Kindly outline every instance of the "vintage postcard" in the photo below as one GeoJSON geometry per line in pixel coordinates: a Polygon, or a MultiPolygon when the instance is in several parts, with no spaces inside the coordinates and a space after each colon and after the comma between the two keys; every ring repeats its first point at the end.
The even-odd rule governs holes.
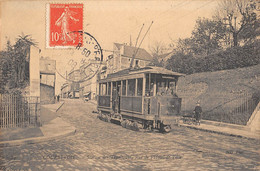
{"type": "Polygon", "coordinates": [[[260,35],[259,0],[142,0],[138,1],[122,0],[65,0],[0,0],[0,170],[6,171],[19,170],[33,171],[38,170],[83,170],[161,171],[198,170],[260,170],[260,72],[259,39],[260,35]]]}

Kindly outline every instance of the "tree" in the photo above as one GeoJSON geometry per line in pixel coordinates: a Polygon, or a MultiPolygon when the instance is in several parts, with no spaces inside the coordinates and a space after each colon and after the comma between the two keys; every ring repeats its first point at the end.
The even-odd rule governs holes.
{"type": "Polygon", "coordinates": [[[151,61],[149,64],[150,65],[157,66],[161,66],[159,67],[163,66],[163,59],[160,58],[161,55],[164,54],[165,50],[167,49],[165,44],[161,41],[155,41],[151,47],[149,49],[153,57],[152,63],[151,61]]]}
{"type": "Polygon", "coordinates": [[[190,47],[194,55],[208,55],[212,53],[217,50],[222,48],[222,43],[224,40],[225,35],[226,31],[226,27],[219,21],[212,20],[204,18],[203,19],[199,18],[196,22],[196,24],[194,30],[193,29],[191,40],[190,47]]]}
{"type": "Polygon", "coordinates": [[[166,64],[166,68],[171,70],[177,72],[188,74],[194,73],[193,66],[192,68],[194,59],[191,55],[184,54],[180,52],[176,52],[178,53],[173,54],[170,59],[168,59],[166,64]]]}
{"type": "Polygon", "coordinates": [[[15,82],[19,82],[28,81],[29,79],[29,64],[30,46],[36,46],[36,42],[29,36],[31,35],[25,35],[24,37],[23,33],[17,40],[14,46],[14,56],[16,57],[13,57],[14,66],[15,78],[15,82]]]}
{"type": "Polygon", "coordinates": [[[179,39],[177,44],[176,51],[185,55],[188,55],[192,53],[192,49],[193,45],[192,45],[193,43],[191,38],[187,38],[183,39],[179,39]]]}
{"type": "Polygon", "coordinates": [[[239,36],[239,37],[243,42],[245,44],[251,44],[258,40],[256,39],[259,35],[260,37],[260,19],[257,19],[256,21],[244,27],[246,28],[242,30],[239,36]]]}
{"type": "Polygon", "coordinates": [[[215,17],[219,19],[223,24],[228,26],[228,30],[232,36],[233,40],[233,46],[238,46],[241,38],[242,38],[241,34],[247,29],[251,26],[255,25],[255,22],[257,22],[256,5],[256,1],[254,0],[222,0],[219,4],[218,9],[217,7],[216,15],[215,17]]]}
{"type": "Polygon", "coordinates": [[[166,50],[166,45],[161,41],[155,41],[151,47],[149,49],[152,55],[154,56],[158,56],[164,53],[165,48],[166,50]]]}
{"type": "Polygon", "coordinates": [[[30,46],[36,46],[36,44],[34,40],[28,35],[23,35],[18,37],[14,45],[13,46],[11,45],[9,39],[7,42],[7,46],[6,51],[1,52],[1,63],[0,67],[1,79],[6,80],[3,85],[1,81],[1,91],[4,92],[8,91],[11,89],[18,88],[22,88],[28,84],[29,82],[29,70],[30,46]]]}

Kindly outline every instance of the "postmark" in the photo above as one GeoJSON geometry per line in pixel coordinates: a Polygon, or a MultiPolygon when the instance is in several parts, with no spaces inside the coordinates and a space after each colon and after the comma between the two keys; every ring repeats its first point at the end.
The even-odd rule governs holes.
{"type": "Polygon", "coordinates": [[[46,7],[46,47],[49,48],[72,48],[76,47],[79,43],[83,44],[83,38],[79,31],[83,31],[83,4],[78,4],[75,3],[71,4],[47,4],[46,7]]]}
{"type": "Polygon", "coordinates": [[[66,67],[62,68],[61,71],[57,70],[57,73],[63,78],[70,82],[74,82],[79,83],[86,81],[92,78],[97,74],[100,69],[103,59],[103,54],[102,49],[96,38],[89,33],[81,31],[74,31],[73,33],[80,35],[83,39],[83,43],[79,42],[76,47],[74,47],[73,51],[73,55],[71,54],[67,55],[70,56],[65,60],[66,67]]]}

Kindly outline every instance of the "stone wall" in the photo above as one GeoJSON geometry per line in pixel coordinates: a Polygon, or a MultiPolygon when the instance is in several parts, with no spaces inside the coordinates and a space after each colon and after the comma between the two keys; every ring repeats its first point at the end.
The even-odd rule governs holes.
{"type": "Polygon", "coordinates": [[[55,90],[54,87],[44,84],[40,84],[40,98],[41,96],[40,100],[41,104],[50,104],[55,103],[55,99],[54,98],[55,94],[55,90]]]}

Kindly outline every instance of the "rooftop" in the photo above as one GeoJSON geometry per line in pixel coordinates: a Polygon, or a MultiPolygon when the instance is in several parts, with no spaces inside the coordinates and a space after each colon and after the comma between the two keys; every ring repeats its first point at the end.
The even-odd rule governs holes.
{"type": "Polygon", "coordinates": [[[130,68],[119,71],[115,73],[109,74],[108,74],[107,78],[112,78],[120,76],[133,74],[146,73],[157,74],[161,74],[175,76],[181,77],[179,76],[183,76],[186,74],[183,74],[175,72],[172,71],[161,67],[149,66],[145,66],[147,67],[139,68],[130,68]]]}
{"type": "Polygon", "coordinates": [[[135,59],[138,59],[150,61],[154,58],[144,49],[143,48],[139,48],[131,46],[117,43],[114,43],[117,48],[120,49],[123,47],[124,47],[124,50],[122,56],[132,58],[133,56],[136,52],[136,51],[137,51],[137,55],[136,53],[135,59]],[[139,51],[136,50],[138,49],[138,50],[139,51]]]}

